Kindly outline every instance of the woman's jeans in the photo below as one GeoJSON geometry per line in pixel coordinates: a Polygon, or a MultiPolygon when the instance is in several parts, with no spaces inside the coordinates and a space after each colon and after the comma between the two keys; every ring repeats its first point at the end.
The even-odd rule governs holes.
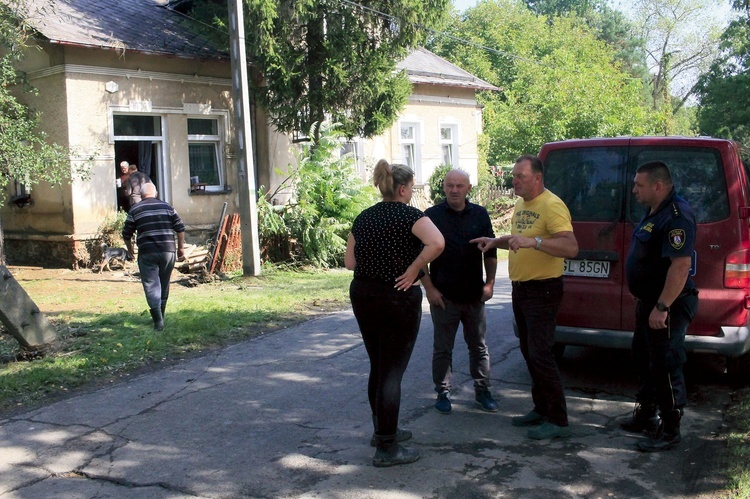
{"type": "Polygon", "coordinates": [[[357,320],[370,362],[370,370],[368,384],[368,397],[372,412],[377,418],[378,423],[377,434],[381,436],[395,435],[397,431],[401,392],[401,382],[413,350],[420,326],[422,310],[422,292],[420,286],[413,286],[406,291],[398,291],[391,285],[354,279],[350,286],[350,297],[354,314],[357,320]]]}

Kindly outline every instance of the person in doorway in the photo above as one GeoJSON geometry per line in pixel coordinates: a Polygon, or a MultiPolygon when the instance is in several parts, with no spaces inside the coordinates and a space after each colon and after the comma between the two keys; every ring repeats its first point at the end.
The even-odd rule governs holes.
{"type": "Polygon", "coordinates": [[[140,203],[143,198],[142,192],[144,184],[151,183],[150,178],[145,173],[138,171],[137,166],[132,163],[129,167],[129,176],[126,185],[126,192],[129,198],[129,203],[130,207],[134,206],[135,204],[140,203]]]}
{"type": "Polygon", "coordinates": [[[463,326],[463,335],[469,351],[469,370],[474,381],[475,399],[482,409],[489,412],[497,412],[498,406],[490,392],[490,358],[486,342],[486,317],[484,303],[492,297],[497,265],[496,248],[483,253],[470,240],[479,237],[494,237],[491,221],[486,209],[468,201],[467,197],[472,187],[469,176],[465,171],[454,169],[446,174],[442,186],[447,199],[442,203],[427,209],[425,213],[440,230],[445,240],[445,250],[430,265],[422,280],[429,303],[434,330],[432,375],[438,397],[434,408],[445,415],[452,411],[451,398],[452,353],[459,324],[463,326]]]}
{"type": "Polygon", "coordinates": [[[132,240],[133,235],[137,233],[136,242],[138,246],[138,265],[142,284],[153,321],[155,330],[163,330],[165,311],[169,295],[170,277],[176,261],[184,258],[184,239],[185,227],[181,219],[172,206],[156,198],[157,194],[156,187],[151,183],[145,183],[142,188],[143,201],[132,206],[126,218],[122,233],[130,258],[134,258],[134,250],[132,240]],[[175,233],[177,241],[175,246],[175,233]]]}
{"type": "Polygon", "coordinates": [[[509,275],[512,282],[512,306],[518,330],[521,350],[531,376],[533,409],[525,415],[513,417],[511,421],[514,426],[537,426],[528,430],[527,437],[539,440],[570,436],[565,396],[560,375],[553,352],[556,318],[563,295],[563,271],[565,258],[574,258],[578,252],[578,244],[573,232],[569,210],[562,200],[544,187],[542,162],[537,156],[525,155],[517,159],[513,168],[513,185],[515,193],[520,198],[515,205],[511,225],[511,234],[494,239],[486,237],[473,240],[483,252],[496,248],[509,249],[509,275]]]}
{"type": "Polygon", "coordinates": [[[636,398],[637,404],[631,420],[621,423],[621,428],[631,432],[649,432],[650,438],[637,444],[639,450],[649,452],[669,449],[681,441],[680,423],[687,400],[686,389],[682,367],[686,358],[684,342],[687,329],[695,315],[698,304],[698,295],[694,282],[690,277],[695,251],[696,224],[691,205],[676,193],[668,166],[662,162],[655,161],[641,165],[635,173],[633,192],[638,202],[648,207],[648,211],[634,231],[626,264],[626,273],[629,291],[636,299],[636,322],[632,345],[633,356],[640,384],[636,398]]]}
{"type": "Polygon", "coordinates": [[[370,362],[368,385],[368,399],[372,414],[374,432],[370,444],[377,447],[373,460],[373,466],[384,467],[415,462],[421,455],[416,449],[401,446],[399,442],[411,439],[411,432],[398,428],[402,378],[411,356],[420,326],[422,307],[422,290],[416,282],[421,276],[422,269],[443,251],[444,238],[432,221],[416,208],[409,206],[414,182],[413,173],[407,166],[381,160],[376,164],[373,174],[374,184],[381,192],[383,200],[360,213],[354,221],[345,254],[345,268],[355,271],[349,292],[352,306],[370,362]]]}
{"type": "Polygon", "coordinates": [[[130,207],[130,201],[127,185],[128,179],[130,175],[129,164],[127,161],[122,161],[119,166],[119,175],[117,179],[117,185],[118,205],[121,210],[127,212],[130,207]]]}

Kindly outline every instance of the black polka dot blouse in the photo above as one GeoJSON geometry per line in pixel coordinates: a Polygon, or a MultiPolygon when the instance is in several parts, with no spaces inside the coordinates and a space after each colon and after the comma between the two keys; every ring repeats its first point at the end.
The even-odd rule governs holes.
{"type": "Polygon", "coordinates": [[[383,201],[361,212],[353,222],[352,233],[355,240],[354,252],[356,263],[354,274],[355,279],[380,282],[393,285],[397,277],[403,274],[414,261],[422,250],[424,244],[411,232],[413,224],[426,215],[418,209],[399,202],[389,202],[383,201]]]}

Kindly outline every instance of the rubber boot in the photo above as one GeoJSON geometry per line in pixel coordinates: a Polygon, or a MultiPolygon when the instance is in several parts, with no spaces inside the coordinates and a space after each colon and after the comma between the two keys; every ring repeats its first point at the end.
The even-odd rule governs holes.
{"type": "Polygon", "coordinates": [[[651,433],[656,432],[659,427],[659,419],[657,416],[657,409],[656,405],[650,404],[636,404],[632,417],[628,420],[620,423],[620,428],[628,432],[635,433],[639,433],[646,432],[651,433]]]}
{"type": "Polygon", "coordinates": [[[418,450],[402,446],[398,443],[395,434],[386,436],[380,435],[375,454],[372,461],[374,467],[387,467],[415,462],[419,459],[420,455],[418,450]]]}
{"type": "Polygon", "coordinates": [[[164,329],[164,325],[163,318],[160,308],[151,308],[150,311],[154,324],[154,330],[160,331],[164,329]]]}
{"type": "MultiPolygon", "coordinates": [[[[372,417],[373,426],[374,430],[371,439],[370,444],[372,447],[376,447],[381,437],[377,434],[378,430],[378,423],[377,416],[373,414],[372,417]]],[[[412,432],[408,430],[400,428],[397,428],[396,438],[397,442],[407,441],[412,438],[412,432]]]]}
{"type": "Polygon", "coordinates": [[[675,409],[661,415],[662,422],[660,429],[654,437],[638,443],[637,448],[644,452],[656,452],[670,449],[681,441],[680,428],[680,422],[682,414],[681,410],[675,409]]]}

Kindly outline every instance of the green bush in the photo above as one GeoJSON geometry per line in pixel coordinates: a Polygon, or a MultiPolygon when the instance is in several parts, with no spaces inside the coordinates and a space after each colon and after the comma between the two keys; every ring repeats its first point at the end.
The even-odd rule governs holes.
{"type": "Polygon", "coordinates": [[[101,243],[105,243],[111,247],[120,247],[124,245],[121,233],[128,213],[121,211],[108,213],[101,224],[98,228],[96,238],[101,243]]]}
{"type": "MultiPolygon", "coordinates": [[[[260,236],[266,247],[266,257],[276,263],[297,259],[303,263],[324,267],[341,266],[343,262],[347,238],[354,218],[364,209],[372,205],[377,200],[374,187],[366,185],[357,174],[353,157],[349,155],[340,156],[341,136],[334,125],[323,124],[320,129],[319,140],[303,144],[297,154],[297,166],[282,184],[291,186],[293,194],[290,202],[283,206],[273,206],[264,198],[258,202],[260,236]]],[[[309,137],[316,136],[311,130],[309,137]]]]}
{"type": "Polygon", "coordinates": [[[446,174],[454,168],[450,165],[441,165],[436,168],[428,179],[428,183],[430,190],[430,197],[434,205],[437,204],[445,200],[443,186],[443,182],[446,174]]]}

